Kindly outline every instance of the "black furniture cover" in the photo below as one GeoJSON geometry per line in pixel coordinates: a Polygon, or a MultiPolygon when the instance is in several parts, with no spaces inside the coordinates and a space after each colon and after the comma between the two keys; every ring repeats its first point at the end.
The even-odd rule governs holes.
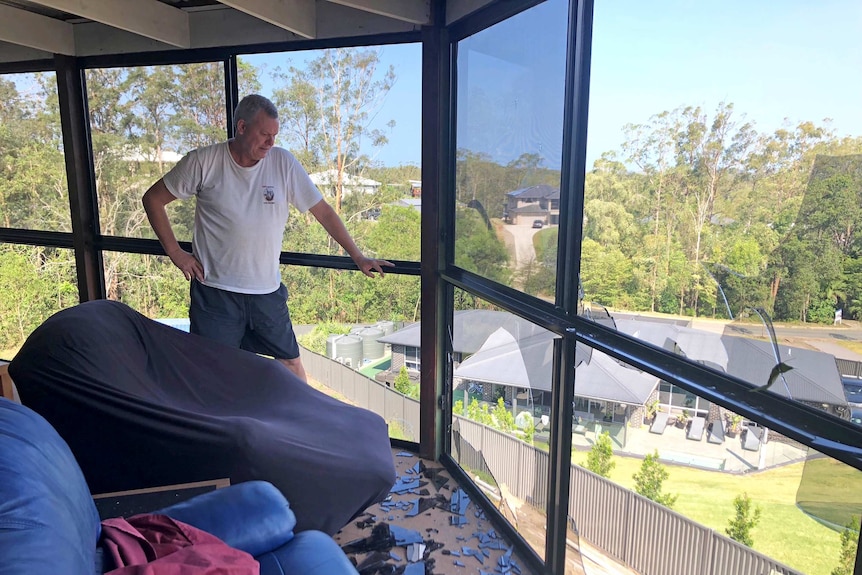
{"type": "Polygon", "coordinates": [[[303,383],[279,362],[205,339],[151,320],[122,303],[98,299],[56,313],[33,332],[8,368],[23,403],[44,416],[70,445],[93,493],[100,493],[230,477],[232,484],[259,478],[271,482],[283,492],[297,516],[297,530],[317,529],[333,534],[369,505],[386,497],[395,480],[395,469],[385,420],[370,411],[340,402],[303,383]]]}

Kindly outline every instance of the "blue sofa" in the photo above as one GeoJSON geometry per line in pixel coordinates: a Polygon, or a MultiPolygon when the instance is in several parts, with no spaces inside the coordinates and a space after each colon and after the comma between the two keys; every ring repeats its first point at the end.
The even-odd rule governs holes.
{"type": "MultiPolygon", "coordinates": [[[[43,417],[22,405],[0,398],[0,572],[4,575],[91,575],[102,572],[102,555],[99,549],[100,519],[82,472],[66,443],[43,417]]],[[[280,491],[266,481],[250,481],[210,492],[155,512],[164,514],[213,534],[229,545],[248,552],[259,561],[262,575],[328,575],[357,574],[356,570],[337,544],[325,533],[311,530],[294,534],[295,516],[280,491]]]]}

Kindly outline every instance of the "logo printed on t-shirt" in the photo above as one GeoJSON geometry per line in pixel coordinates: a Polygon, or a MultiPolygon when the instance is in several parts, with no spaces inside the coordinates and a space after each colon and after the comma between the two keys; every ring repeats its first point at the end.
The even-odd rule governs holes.
{"type": "Polygon", "coordinates": [[[263,185],[263,195],[265,203],[269,204],[273,203],[274,195],[274,186],[263,185]]]}

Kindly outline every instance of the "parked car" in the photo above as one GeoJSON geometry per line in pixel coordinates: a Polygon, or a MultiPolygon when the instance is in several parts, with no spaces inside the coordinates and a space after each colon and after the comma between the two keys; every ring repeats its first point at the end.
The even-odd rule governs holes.
{"type": "Polygon", "coordinates": [[[851,423],[862,426],[862,409],[851,409],[850,419],[851,423]]]}
{"type": "Polygon", "coordinates": [[[544,223],[543,220],[541,220],[537,219],[536,221],[535,219],[532,225],[532,228],[539,229],[543,228],[544,223]]]}
{"type": "Polygon", "coordinates": [[[851,405],[856,405],[862,408],[862,379],[847,377],[842,377],[842,382],[846,399],[851,405]]]}

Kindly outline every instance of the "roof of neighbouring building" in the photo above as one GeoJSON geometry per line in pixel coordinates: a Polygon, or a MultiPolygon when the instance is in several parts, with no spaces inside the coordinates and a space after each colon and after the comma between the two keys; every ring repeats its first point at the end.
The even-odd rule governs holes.
{"type": "Polygon", "coordinates": [[[560,190],[545,184],[539,184],[541,185],[532,186],[512,191],[507,193],[507,196],[523,200],[554,199],[560,199],[560,190]]]}
{"type": "MultiPolygon", "coordinates": [[[[354,175],[344,172],[342,175],[342,182],[345,187],[380,187],[381,183],[375,180],[354,175]]],[[[313,183],[318,186],[325,186],[334,185],[337,180],[337,169],[331,169],[310,174],[308,174],[313,183]]]]}
{"type": "MultiPolygon", "coordinates": [[[[453,351],[468,356],[453,373],[457,376],[477,381],[546,391],[550,391],[554,334],[513,314],[489,310],[467,310],[454,313],[453,351]]],[[[776,362],[773,344],[769,341],[705,331],[667,322],[622,318],[614,320],[617,330],[757,385],[765,385],[776,362]]],[[[841,379],[834,357],[828,353],[783,345],[778,345],[781,361],[793,367],[770,390],[793,400],[832,405],[846,405],[841,379]]],[[[576,368],[576,395],[631,404],[647,400],[658,380],[654,377],[624,365],[598,351],[576,354],[576,360],[583,360],[576,368]]],[[[420,323],[414,323],[377,341],[420,348],[420,323]]]]}

